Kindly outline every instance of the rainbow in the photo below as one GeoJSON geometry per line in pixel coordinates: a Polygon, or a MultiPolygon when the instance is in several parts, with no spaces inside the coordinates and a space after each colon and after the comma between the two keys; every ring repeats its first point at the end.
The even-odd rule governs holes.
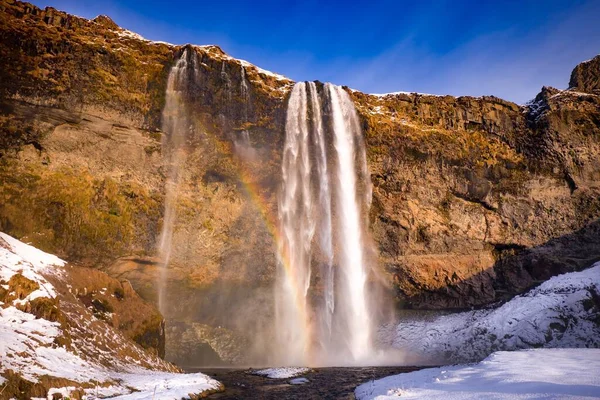
{"type": "Polygon", "coordinates": [[[297,317],[302,328],[301,336],[305,339],[304,360],[309,366],[313,364],[313,352],[310,346],[314,331],[308,309],[303,289],[297,278],[286,246],[279,245],[284,242],[279,226],[280,226],[278,216],[272,212],[266,197],[262,193],[262,189],[256,184],[256,180],[245,162],[232,155],[235,154],[233,147],[233,143],[229,141],[225,141],[226,146],[222,146],[224,141],[220,139],[215,135],[203,130],[214,145],[214,149],[218,152],[220,156],[231,159],[236,170],[239,179],[246,194],[259,213],[269,234],[276,245],[275,248],[277,259],[283,270],[286,279],[291,285],[293,291],[292,296],[295,308],[298,312],[297,317]],[[224,147],[229,151],[224,151],[224,147]]]}

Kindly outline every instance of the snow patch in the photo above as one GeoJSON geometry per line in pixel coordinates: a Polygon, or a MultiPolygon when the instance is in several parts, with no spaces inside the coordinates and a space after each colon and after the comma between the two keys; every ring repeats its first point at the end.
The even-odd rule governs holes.
{"type": "Polygon", "coordinates": [[[130,387],[139,391],[115,397],[115,399],[130,400],[162,399],[169,400],[178,400],[191,397],[191,395],[217,389],[222,386],[219,382],[201,373],[189,374],[182,374],[158,372],[149,372],[141,374],[121,374],[114,377],[121,381],[121,385],[130,387]]]}
{"type": "Polygon", "coordinates": [[[120,30],[113,31],[120,37],[132,39],[144,41],[149,41],[142,36],[134,32],[124,29],[121,28],[120,30]]]}
{"type": "Polygon", "coordinates": [[[297,376],[302,375],[310,371],[310,369],[305,367],[281,367],[279,368],[272,368],[257,370],[250,372],[254,375],[264,376],[268,378],[275,379],[283,379],[292,378],[297,376]]]}
{"type": "Polygon", "coordinates": [[[580,272],[569,273],[554,277],[525,294],[514,298],[498,308],[485,310],[477,310],[438,316],[432,319],[416,318],[406,318],[396,326],[384,328],[380,331],[380,341],[397,348],[412,351],[419,357],[428,362],[466,362],[480,360],[497,350],[515,350],[536,347],[600,347],[600,328],[596,321],[600,314],[600,310],[592,306],[594,293],[600,292],[600,262],[590,268],[580,272]]]}
{"type": "Polygon", "coordinates": [[[39,285],[39,289],[35,290],[23,299],[17,299],[13,301],[13,305],[23,305],[37,298],[44,297],[53,298],[57,296],[54,287],[40,274],[45,273],[59,273],[65,262],[56,256],[45,253],[6,234],[0,232],[0,281],[8,282],[15,275],[19,274],[39,285]]]}
{"type": "Polygon", "coordinates": [[[289,383],[292,385],[300,385],[305,384],[310,382],[307,378],[301,377],[299,378],[295,378],[290,380],[289,383]]]}
{"type": "Polygon", "coordinates": [[[355,395],[358,400],[376,399],[381,400],[403,398],[437,400],[504,399],[516,400],[525,399],[581,399],[600,396],[600,349],[538,349],[513,352],[495,352],[479,364],[426,369],[419,371],[392,376],[362,384],[355,391],[355,395]]]}
{"type": "Polygon", "coordinates": [[[11,251],[33,267],[37,272],[41,272],[52,266],[64,266],[66,262],[55,256],[47,253],[46,253],[34,247],[24,243],[0,231],[0,239],[4,240],[10,247],[11,251]]]}
{"type": "Polygon", "coordinates": [[[383,93],[376,94],[374,93],[369,95],[379,97],[385,97],[398,95],[402,94],[407,95],[432,96],[430,97],[445,97],[448,95],[441,95],[422,93],[416,92],[398,91],[397,92],[383,93]]]}

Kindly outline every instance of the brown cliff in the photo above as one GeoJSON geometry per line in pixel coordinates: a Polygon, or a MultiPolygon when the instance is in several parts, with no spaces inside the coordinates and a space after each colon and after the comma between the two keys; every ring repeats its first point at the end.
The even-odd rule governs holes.
{"type": "MultiPolygon", "coordinates": [[[[600,98],[597,93],[598,57],[574,69],[570,91],[544,88],[531,104],[521,106],[493,97],[453,97],[401,93],[379,97],[349,90],[362,118],[375,193],[370,220],[379,255],[378,269],[405,305],[424,308],[465,308],[503,300],[555,274],[585,268],[600,257],[598,222],[600,215],[600,98]]],[[[70,260],[92,264],[119,278],[127,278],[146,299],[155,299],[156,243],[162,222],[166,168],[161,155],[161,113],[169,68],[186,47],[147,41],[115,25],[107,16],[88,21],[50,8],[43,10],[26,3],[4,0],[0,5],[0,155],[0,229],[70,260]]],[[[292,82],[227,56],[218,46],[188,46],[200,57],[199,83],[190,102],[199,128],[192,136],[177,209],[180,217],[175,229],[170,275],[171,315],[179,322],[204,324],[239,331],[266,323],[255,314],[256,307],[269,310],[268,298],[276,264],[268,217],[276,214],[286,101],[292,82]]]]}

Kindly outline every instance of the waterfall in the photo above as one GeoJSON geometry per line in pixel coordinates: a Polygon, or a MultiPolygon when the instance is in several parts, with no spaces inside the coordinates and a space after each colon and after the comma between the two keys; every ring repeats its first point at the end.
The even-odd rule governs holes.
{"type": "Polygon", "coordinates": [[[165,294],[168,266],[171,258],[172,240],[176,218],[176,209],[178,189],[182,167],[185,162],[186,156],[185,144],[188,133],[192,128],[190,119],[185,104],[185,95],[191,86],[191,81],[196,77],[198,65],[195,52],[185,49],[171,70],[168,77],[164,108],[162,114],[162,151],[166,169],[166,179],[163,223],[158,245],[158,254],[160,265],[160,269],[158,285],[158,300],[159,310],[164,314],[166,306],[165,294]]]}
{"type": "MultiPolygon", "coordinates": [[[[369,355],[371,341],[369,328],[371,324],[367,308],[366,287],[367,274],[363,251],[363,242],[361,238],[361,229],[360,204],[357,198],[357,184],[355,164],[355,149],[361,136],[355,108],[347,93],[339,87],[328,84],[327,88],[331,103],[331,108],[335,147],[338,160],[337,190],[339,214],[338,219],[338,239],[340,244],[339,267],[343,279],[340,286],[342,298],[346,299],[340,306],[344,315],[349,334],[348,338],[349,348],[354,360],[363,359],[369,355]]],[[[367,169],[365,164],[360,170],[367,169]]]]}
{"type": "Polygon", "coordinates": [[[309,321],[307,302],[307,292],[310,285],[311,271],[310,264],[311,254],[311,243],[315,228],[315,220],[312,205],[312,196],[310,188],[310,162],[308,150],[309,128],[307,121],[307,105],[306,86],[297,84],[292,91],[286,119],[286,137],[282,160],[283,188],[279,201],[280,236],[278,245],[279,249],[278,290],[276,308],[276,317],[277,333],[281,349],[286,348],[287,357],[283,360],[292,363],[300,363],[304,361],[303,355],[308,351],[308,333],[306,329],[309,321]]]}
{"type": "Polygon", "coordinates": [[[335,309],[334,286],[333,256],[332,235],[331,204],[331,196],[328,172],[326,148],[321,111],[321,102],[314,82],[309,82],[308,85],[311,102],[311,107],[313,114],[313,140],[315,145],[319,187],[320,220],[319,239],[320,247],[324,257],[322,262],[321,275],[323,279],[324,292],[323,297],[321,315],[321,336],[320,345],[327,348],[331,339],[333,314],[335,309]]]}
{"type": "Polygon", "coordinates": [[[357,113],[349,96],[342,88],[326,83],[321,96],[314,82],[306,83],[295,84],[290,97],[287,109],[282,167],[282,187],[279,199],[280,236],[278,242],[279,265],[277,279],[276,306],[276,327],[282,353],[278,360],[284,363],[332,365],[365,363],[372,352],[371,324],[368,307],[367,277],[368,273],[364,253],[366,211],[370,205],[371,191],[366,162],[366,153],[357,113]]]}

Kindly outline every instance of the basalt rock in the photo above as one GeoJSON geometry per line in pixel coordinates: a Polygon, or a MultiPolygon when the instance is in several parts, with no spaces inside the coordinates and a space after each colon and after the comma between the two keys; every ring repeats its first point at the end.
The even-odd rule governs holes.
{"type": "MultiPolygon", "coordinates": [[[[293,82],[228,56],[217,46],[177,46],[145,40],[102,16],[90,21],[49,8],[42,10],[30,4],[9,0],[0,4],[0,229],[66,259],[102,268],[115,278],[126,279],[148,300],[155,301],[159,267],[155,257],[163,215],[167,165],[161,149],[161,117],[169,69],[186,48],[198,56],[198,82],[186,100],[198,128],[188,136],[186,163],[182,170],[167,287],[169,319],[184,324],[203,324],[239,332],[266,324],[262,314],[268,314],[276,261],[274,236],[287,98],[293,82]]],[[[546,88],[529,104],[522,106],[494,97],[454,97],[404,93],[376,96],[349,90],[361,117],[373,187],[370,227],[375,240],[377,276],[391,287],[404,305],[422,308],[465,308],[506,299],[555,274],[587,267],[600,256],[595,225],[600,218],[600,102],[598,92],[599,57],[574,68],[569,90],[546,88]]]]}
{"type": "Polygon", "coordinates": [[[576,66],[572,72],[569,84],[570,88],[578,91],[590,93],[600,94],[600,56],[597,56],[587,61],[583,62],[576,66]]]}

